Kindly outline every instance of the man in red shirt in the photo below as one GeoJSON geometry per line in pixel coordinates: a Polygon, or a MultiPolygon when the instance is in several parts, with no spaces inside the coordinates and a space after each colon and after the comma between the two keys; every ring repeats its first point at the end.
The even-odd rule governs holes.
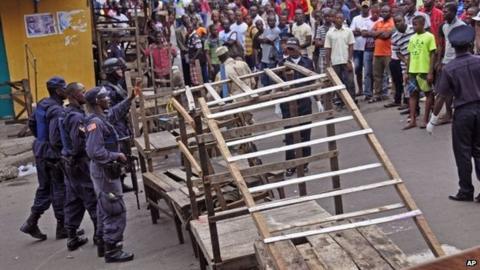
{"type": "Polygon", "coordinates": [[[420,11],[424,12],[425,13],[430,17],[430,21],[431,25],[430,28],[430,32],[434,35],[437,46],[439,45],[441,41],[439,35],[439,31],[441,26],[444,22],[443,12],[439,9],[435,7],[435,0],[424,0],[424,6],[420,11]]]}

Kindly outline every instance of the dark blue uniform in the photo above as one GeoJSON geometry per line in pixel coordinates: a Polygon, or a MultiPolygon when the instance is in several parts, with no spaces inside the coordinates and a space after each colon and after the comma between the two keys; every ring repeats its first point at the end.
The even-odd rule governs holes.
{"type": "MultiPolygon", "coordinates": [[[[128,109],[124,111],[120,110],[121,114],[117,112],[113,117],[116,119],[108,119],[114,126],[118,134],[120,141],[128,138],[132,135],[128,124],[129,121],[128,116],[128,109]]],[[[109,97],[111,101],[112,109],[116,105],[128,100],[128,96],[127,91],[124,90],[121,85],[117,84],[113,84],[109,82],[103,85],[109,92],[109,97]]],[[[130,102],[129,100],[128,106],[130,106],[130,102]]]]}
{"type": "Polygon", "coordinates": [[[86,138],[85,131],[85,113],[81,107],[71,105],[66,108],[65,113],[60,129],[62,136],[63,145],[62,154],[64,158],[64,167],[66,182],[65,224],[67,229],[78,229],[82,220],[86,209],[96,229],[97,224],[96,205],[97,203],[92,181],[90,177],[89,160],[85,148],[85,142],[86,138]]]}
{"type": "Polygon", "coordinates": [[[86,148],[87,155],[90,159],[90,173],[98,200],[97,207],[98,229],[98,235],[102,235],[106,244],[115,244],[123,240],[123,234],[126,224],[126,208],[122,196],[122,187],[120,178],[112,179],[108,177],[105,171],[105,166],[117,160],[120,154],[119,137],[115,128],[107,119],[113,119],[127,113],[130,104],[130,100],[126,99],[110,109],[107,116],[94,114],[88,117],[86,148]]]}
{"type": "Polygon", "coordinates": [[[64,224],[64,212],[65,190],[64,177],[61,166],[60,159],[62,144],[58,127],[58,119],[64,115],[64,110],[62,100],[57,97],[48,97],[39,102],[35,111],[29,119],[29,126],[36,139],[33,144],[33,152],[35,157],[37,168],[37,172],[39,185],[36,192],[31,212],[39,215],[43,214],[52,204],[56,219],[59,224],[64,224]]]}
{"type": "MultiPolygon", "coordinates": [[[[311,98],[303,98],[296,101],[297,109],[296,115],[290,111],[289,103],[284,103],[280,104],[283,119],[290,118],[294,116],[298,116],[307,115],[312,113],[312,103],[311,98]]],[[[313,63],[309,58],[301,56],[299,61],[297,64],[310,70],[314,70],[313,63]]],[[[310,141],[311,133],[311,129],[308,129],[300,131],[301,142],[310,141]]],[[[290,133],[285,135],[285,141],[287,145],[294,144],[294,134],[290,133]]],[[[295,150],[287,150],[286,153],[286,160],[294,159],[300,157],[295,157],[295,150]]],[[[311,154],[311,147],[302,147],[303,157],[310,156],[311,154]]],[[[293,71],[293,80],[299,79],[305,77],[304,75],[296,71],[293,71]]],[[[294,63],[294,61],[289,57],[280,63],[280,67],[286,61],[294,63]]],[[[309,84],[309,82],[305,83],[294,85],[294,87],[300,87],[309,84]]],[[[288,126],[284,128],[289,128],[293,126],[288,126]]]]}

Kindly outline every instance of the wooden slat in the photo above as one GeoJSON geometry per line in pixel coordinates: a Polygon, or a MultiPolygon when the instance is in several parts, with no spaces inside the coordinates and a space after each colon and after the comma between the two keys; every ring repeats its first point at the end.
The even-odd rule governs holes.
{"type": "MultiPolygon", "coordinates": [[[[445,253],[429,225],[424,216],[416,216],[414,219],[417,226],[427,244],[435,256],[439,257],[445,255],[445,253]]],[[[400,178],[400,177],[394,166],[376,137],[375,134],[371,133],[366,136],[371,147],[380,161],[384,166],[386,173],[392,178],[400,178]]],[[[349,94],[347,90],[343,90],[338,93],[339,95],[351,112],[360,127],[364,129],[369,128],[368,123],[359,110],[359,109],[349,94]]],[[[395,186],[397,192],[404,203],[409,210],[414,210],[418,208],[411,195],[404,184],[404,182],[395,186]]],[[[327,68],[327,73],[330,79],[336,84],[341,84],[341,81],[331,66],[330,68],[327,68]]]]}
{"type": "MultiPolygon", "coordinates": [[[[221,131],[224,139],[227,140],[232,138],[246,135],[257,132],[263,132],[267,131],[271,129],[282,128],[286,126],[291,126],[313,121],[317,121],[323,119],[329,118],[333,116],[334,112],[330,110],[331,111],[319,112],[301,116],[278,120],[274,120],[260,123],[256,123],[252,125],[237,127],[221,131]]],[[[197,135],[197,139],[201,142],[206,142],[214,140],[214,136],[210,133],[206,133],[197,135]]]]}
{"type": "Polygon", "coordinates": [[[240,88],[243,92],[251,94],[250,96],[253,98],[259,97],[258,96],[258,94],[254,93],[253,92],[251,88],[244,82],[236,76],[234,75],[229,75],[229,77],[232,81],[234,83],[240,88]]]}
{"type": "Polygon", "coordinates": [[[221,100],[216,100],[208,102],[207,103],[208,106],[210,106],[218,104],[222,101],[224,102],[238,99],[243,97],[250,96],[252,95],[250,94],[258,94],[276,89],[277,88],[282,88],[286,86],[289,86],[297,84],[304,83],[320,79],[326,77],[326,75],[324,74],[318,74],[313,76],[312,76],[284,82],[281,84],[276,84],[267,86],[250,91],[252,92],[246,93],[241,93],[222,98],[221,100]]]}
{"type": "MultiPolygon", "coordinates": [[[[258,76],[264,73],[263,69],[262,71],[253,72],[251,73],[242,75],[237,78],[243,79],[250,78],[257,76],[258,76]]],[[[224,79],[226,80],[221,80],[213,82],[209,85],[213,86],[216,86],[221,84],[230,82],[230,79],[224,79]]],[[[204,85],[198,85],[200,86],[196,86],[190,87],[191,91],[194,92],[204,89],[204,85]]],[[[175,96],[183,94],[185,91],[185,89],[178,89],[180,90],[175,90],[173,93],[175,96]]],[[[272,68],[272,71],[280,71],[285,69],[287,67],[283,66],[278,67],[272,68]]]]}
{"type": "Polygon", "coordinates": [[[315,254],[324,265],[326,269],[345,270],[358,270],[358,268],[349,255],[345,251],[330,235],[326,234],[316,235],[307,237],[308,242],[312,245],[313,250],[315,254]]]}
{"type": "MultiPolygon", "coordinates": [[[[205,83],[204,86],[208,93],[212,96],[214,100],[221,100],[221,98],[219,94],[217,92],[212,86],[210,83],[205,83]]],[[[223,105],[225,104],[222,100],[219,104],[219,105],[223,105]]]]}
{"type": "Polygon", "coordinates": [[[325,270],[328,269],[324,266],[315,253],[315,252],[310,244],[306,243],[307,244],[297,245],[296,248],[305,260],[306,264],[307,264],[309,269],[321,270],[325,270]]]}
{"type": "MultiPolygon", "coordinates": [[[[337,155],[339,153],[336,151],[328,151],[309,156],[290,160],[286,160],[279,162],[274,162],[241,169],[241,172],[244,177],[254,176],[278,170],[283,170],[286,168],[290,168],[309,163],[323,159],[331,158],[337,155]]],[[[207,176],[207,179],[213,183],[215,183],[218,181],[224,181],[232,179],[231,175],[227,172],[223,172],[212,175],[207,176]]]]}
{"type": "Polygon", "coordinates": [[[203,173],[200,166],[197,161],[190,152],[183,142],[180,141],[178,142],[179,148],[182,153],[188,160],[193,169],[198,173],[198,174],[200,178],[203,173]]]}
{"type": "Polygon", "coordinates": [[[392,268],[397,269],[403,269],[410,266],[409,261],[406,255],[401,251],[399,247],[393,243],[383,231],[377,226],[370,226],[368,227],[358,228],[357,231],[362,234],[365,239],[375,248],[384,259],[386,261],[390,264],[392,268]]]}
{"type": "MultiPolygon", "coordinates": [[[[278,84],[279,83],[283,83],[284,81],[275,73],[271,70],[272,69],[267,68],[265,69],[264,70],[266,75],[273,81],[278,84]]],[[[278,89],[273,89],[275,90],[271,90],[274,91],[278,89]]]]}
{"type": "Polygon", "coordinates": [[[311,175],[282,181],[281,182],[266,184],[249,188],[249,191],[253,193],[256,192],[264,191],[273,189],[287,186],[295,184],[304,183],[329,177],[353,173],[376,168],[383,166],[379,163],[371,163],[373,164],[368,164],[360,166],[352,167],[351,168],[328,172],[311,175]]]}
{"type": "Polygon", "coordinates": [[[272,154],[276,154],[279,152],[300,148],[337,140],[363,135],[374,132],[370,129],[361,130],[328,137],[313,140],[285,146],[279,147],[273,149],[269,149],[263,150],[241,155],[233,156],[228,158],[228,162],[232,162],[244,159],[247,159],[272,154]]]}
{"type": "Polygon", "coordinates": [[[363,227],[380,224],[401,220],[414,217],[423,214],[419,209],[395,215],[384,217],[367,220],[330,227],[314,230],[284,235],[271,237],[264,239],[264,243],[273,243],[278,241],[282,241],[314,235],[321,234],[331,233],[345,230],[363,227]]]}
{"type": "Polygon", "coordinates": [[[393,268],[382,258],[377,250],[373,247],[370,244],[357,230],[345,230],[331,235],[336,242],[341,246],[352,259],[355,263],[359,269],[366,270],[392,270],[393,268]]]}
{"type": "Polygon", "coordinates": [[[186,90],[185,92],[187,100],[188,106],[188,110],[190,111],[195,110],[196,107],[194,98],[189,86],[186,86],[186,90]]]}
{"type": "Polygon", "coordinates": [[[171,100],[174,107],[177,111],[185,120],[188,124],[194,128],[195,126],[194,120],[181,104],[174,98],[171,99],[171,100]]]}
{"type": "MultiPolygon", "coordinates": [[[[210,118],[213,119],[227,116],[243,112],[251,111],[260,109],[278,104],[284,103],[301,99],[329,93],[335,92],[346,88],[343,84],[339,86],[333,86],[328,88],[315,90],[316,91],[307,92],[291,96],[289,96],[252,105],[242,107],[230,110],[219,112],[212,114],[206,115],[206,118],[210,118]]],[[[292,81],[287,81],[290,82],[292,81]]]]}
{"type": "Polygon", "coordinates": [[[297,64],[291,62],[285,61],[284,65],[289,68],[294,70],[305,76],[310,76],[314,74],[318,74],[313,71],[306,68],[297,64]]]}
{"type": "Polygon", "coordinates": [[[317,127],[324,126],[329,124],[338,123],[354,119],[350,116],[344,116],[346,117],[341,117],[313,123],[287,128],[281,130],[275,131],[268,133],[241,139],[227,142],[227,146],[229,147],[250,142],[267,139],[273,137],[287,134],[317,127]]]}
{"type": "Polygon", "coordinates": [[[314,195],[298,197],[291,199],[280,200],[268,203],[262,204],[248,208],[251,213],[270,209],[280,207],[286,206],[299,203],[308,201],[321,199],[341,195],[363,191],[370,190],[382,187],[398,184],[402,182],[402,181],[398,179],[393,179],[395,180],[390,180],[376,183],[359,186],[337,190],[332,191],[318,194],[314,195]]]}
{"type": "Polygon", "coordinates": [[[312,221],[302,222],[297,222],[290,224],[282,226],[276,229],[271,231],[273,233],[294,228],[315,225],[330,222],[363,216],[368,215],[381,213],[398,209],[405,207],[405,205],[400,203],[395,203],[397,204],[392,204],[370,209],[362,210],[331,216],[325,217],[324,219],[312,221]]]}

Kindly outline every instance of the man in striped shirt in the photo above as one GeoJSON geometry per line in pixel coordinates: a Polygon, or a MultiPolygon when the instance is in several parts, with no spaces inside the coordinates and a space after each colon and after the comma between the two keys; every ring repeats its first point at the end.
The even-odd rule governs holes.
{"type": "MultiPolygon", "coordinates": [[[[395,88],[395,96],[393,102],[385,105],[386,108],[400,106],[401,104],[401,98],[404,91],[403,82],[403,78],[405,73],[408,54],[409,54],[407,49],[410,38],[415,32],[411,26],[407,25],[405,19],[402,14],[398,14],[394,16],[394,21],[396,30],[393,34],[391,39],[392,43],[392,58],[389,66],[392,78],[393,83],[395,88]]],[[[404,99],[404,105],[408,106],[407,93],[404,99]]]]}

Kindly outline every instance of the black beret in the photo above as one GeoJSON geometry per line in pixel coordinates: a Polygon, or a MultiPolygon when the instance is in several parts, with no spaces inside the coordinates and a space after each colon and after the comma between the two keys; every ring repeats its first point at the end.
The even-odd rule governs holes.
{"type": "Polygon", "coordinates": [[[58,76],[54,76],[47,81],[47,89],[51,90],[60,89],[65,90],[67,85],[65,81],[62,77],[58,76]]]}
{"type": "Polygon", "coordinates": [[[473,27],[466,25],[462,25],[457,27],[456,27],[451,30],[448,36],[448,39],[453,47],[462,47],[470,44],[474,41],[475,37],[475,31],[473,27]]]}

